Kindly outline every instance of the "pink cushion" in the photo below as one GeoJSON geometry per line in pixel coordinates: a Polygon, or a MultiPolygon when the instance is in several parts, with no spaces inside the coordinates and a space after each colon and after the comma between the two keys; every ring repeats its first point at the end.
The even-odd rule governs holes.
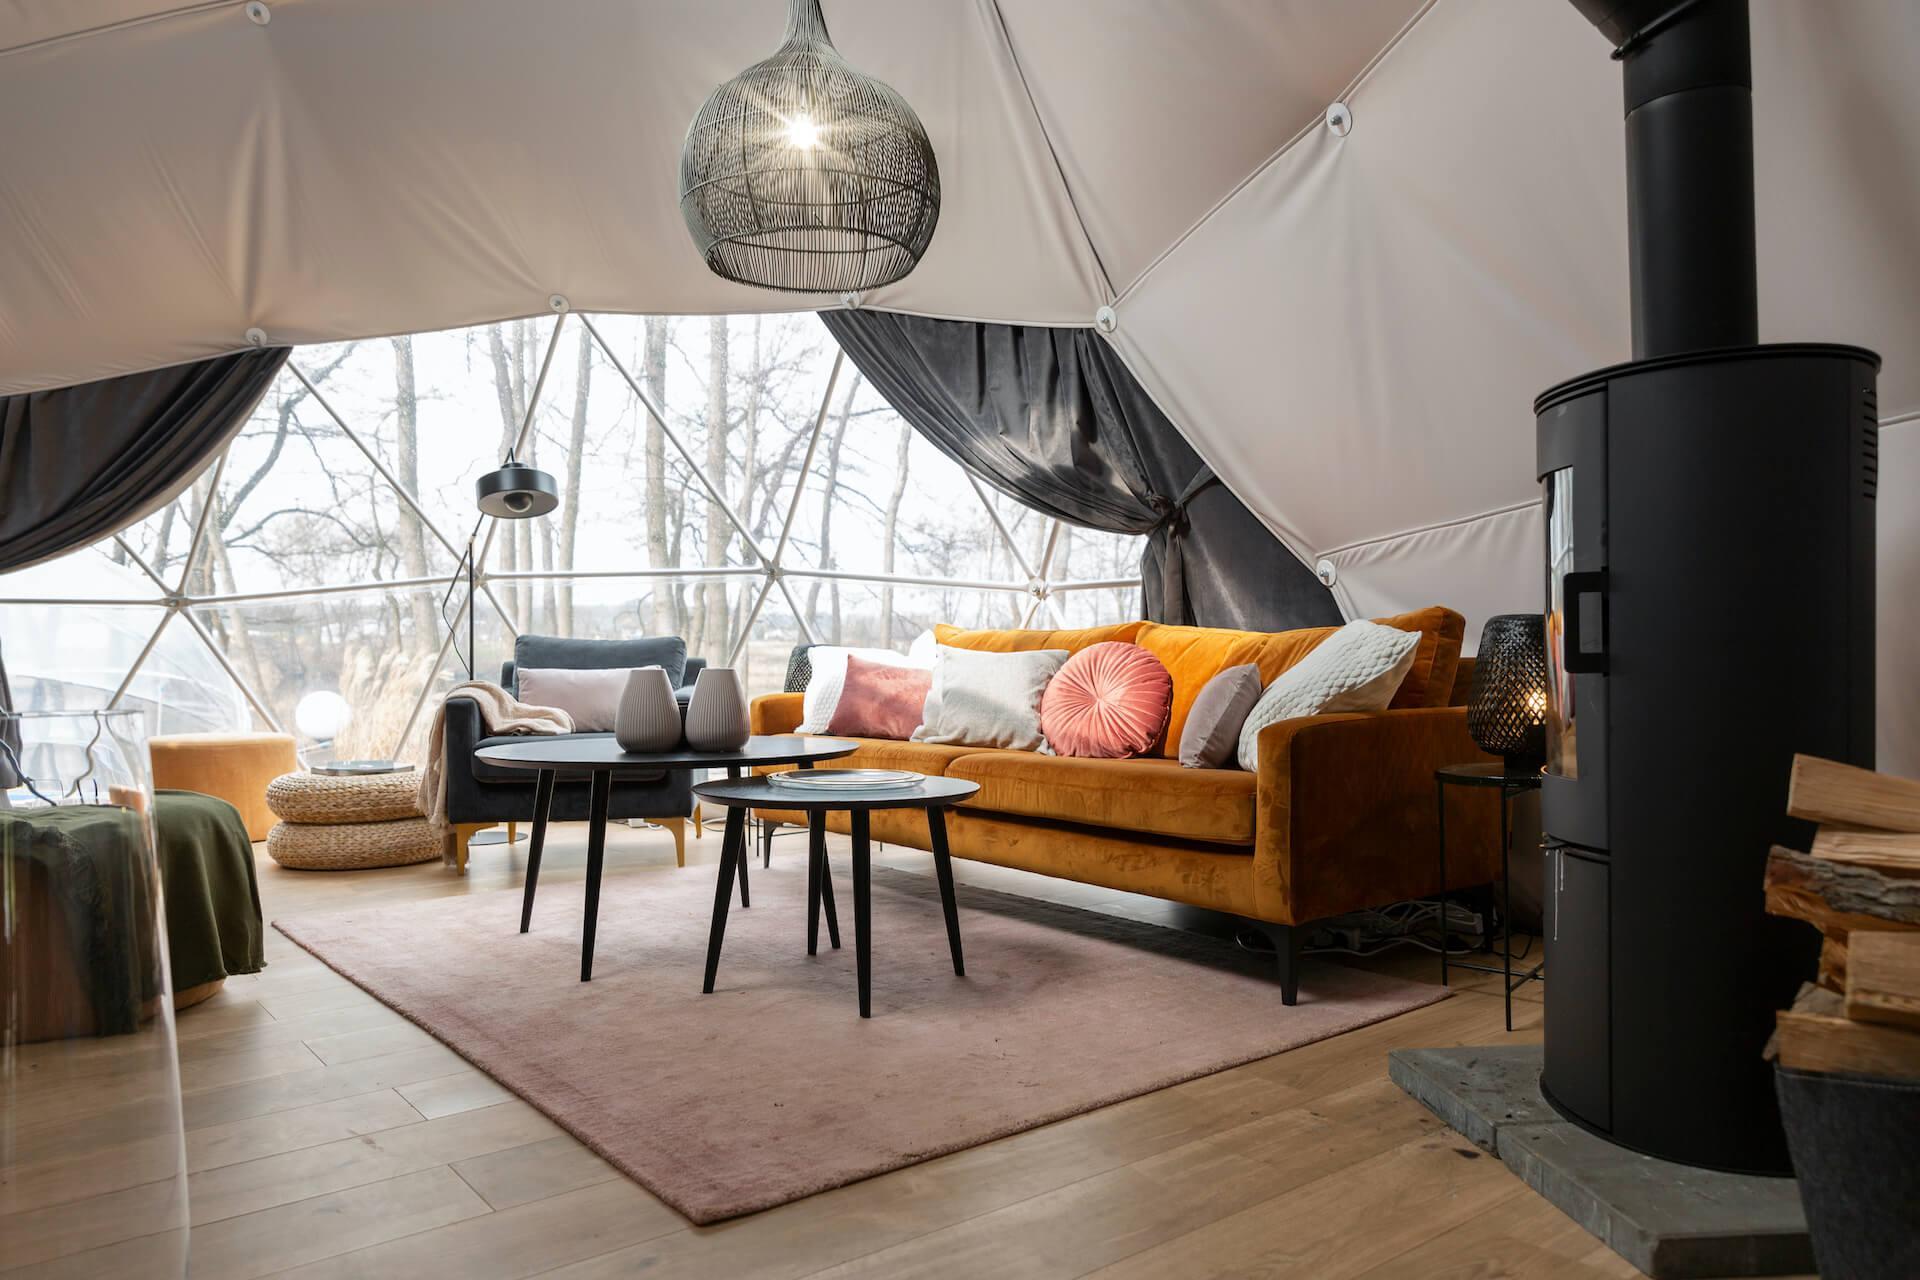
{"type": "Polygon", "coordinates": [[[1053,750],[1063,756],[1114,758],[1141,755],[1153,749],[1169,722],[1173,682],[1165,665],[1146,649],[1127,642],[1102,642],[1079,651],[1065,663],[1046,688],[1041,707],[1041,728],[1053,750]]]}
{"type": "Polygon", "coordinates": [[[826,732],[831,735],[900,740],[908,739],[922,722],[924,706],[931,686],[932,671],[922,668],[905,667],[864,659],[850,654],[847,658],[845,681],[826,732]]]}

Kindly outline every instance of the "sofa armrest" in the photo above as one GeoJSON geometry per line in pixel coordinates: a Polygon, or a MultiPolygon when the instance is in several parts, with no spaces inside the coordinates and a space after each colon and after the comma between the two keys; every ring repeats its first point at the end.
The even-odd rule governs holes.
{"type": "Polygon", "coordinates": [[[454,697],[444,702],[443,763],[449,821],[485,821],[482,785],[473,772],[473,754],[486,732],[478,703],[470,698],[454,697]]]}
{"type": "MultiPolygon", "coordinates": [[[[1295,924],[1439,892],[1440,880],[1435,771],[1444,765],[1493,759],[1471,742],[1462,706],[1304,717],[1271,724],[1258,735],[1256,897],[1263,919],[1295,924]]],[[[1448,887],[1469,887],[1498,878],[1498,794],[1491,790],[1447,787],[1448,887]]]]}
{"type": "Polygon", "coordinates": [[[804,693],[769,693],[753,699],[750,708],[750,731],[757,735],[791,734],[802,721],[804,693]]]}

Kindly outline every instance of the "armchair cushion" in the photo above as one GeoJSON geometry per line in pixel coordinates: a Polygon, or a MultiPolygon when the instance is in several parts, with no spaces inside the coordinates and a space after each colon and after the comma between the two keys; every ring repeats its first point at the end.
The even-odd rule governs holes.
{"type": "MultiPolygon", "coordinates": [[[[513,668],[593,669],[659,666],[666,672],[670,683],[677,689],[687,681],[687,654],[685,641],[679,637],[644,637],[621,640],[604,640],[522,634],[515,641],[513,668]]],[[[517,684],[502,681],[517,691],[517,684]]],[[[511,674],[503,670],[503,678],[511,674]]]]}

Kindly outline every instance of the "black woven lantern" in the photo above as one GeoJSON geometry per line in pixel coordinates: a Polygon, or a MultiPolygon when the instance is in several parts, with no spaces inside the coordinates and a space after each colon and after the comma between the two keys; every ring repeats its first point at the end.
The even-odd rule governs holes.
{"type": "Polygon", "coordinates": [[[785,41],[777,52],[716,89],[693,120],[682,150],[680,188],[683,217],[710,270],[731,281],[796,292],[854,293],[901,279],[917,265],[933,237],[940,204],[939,176],[932,146],[916,114],[892,88],[851,68],[832,47],[818,0],[792,0],[785,41]]]}
{"type": "Polygon", "coordinates": [[[1547,702],[1547,663],[1543,614],[1515,614],[1490,617],[1484,626],[1470,686],[1466,721],[1471,738],[1485,751],[1505,757],[1509,772],[1532,772],[1544,763],[1547,702]]]}

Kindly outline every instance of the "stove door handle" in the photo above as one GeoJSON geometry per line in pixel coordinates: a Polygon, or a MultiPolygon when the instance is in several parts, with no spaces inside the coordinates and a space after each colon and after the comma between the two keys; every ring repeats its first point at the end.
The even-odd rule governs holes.
{"type": "Polygon", "coordinates": [[[1565,630],[1562,640],[1564,670],[1571,674],[1605,674],[1608,669],[1608,655],[1606,650],[1608,577],[1606,569],[1565,573],[1562,580],[1564,623],[1565,630]],[[1601,646],[1598,650],[1588,651],[1582,647],[1581,599],[1589,594],[1599,598],[1601,646]]]}

